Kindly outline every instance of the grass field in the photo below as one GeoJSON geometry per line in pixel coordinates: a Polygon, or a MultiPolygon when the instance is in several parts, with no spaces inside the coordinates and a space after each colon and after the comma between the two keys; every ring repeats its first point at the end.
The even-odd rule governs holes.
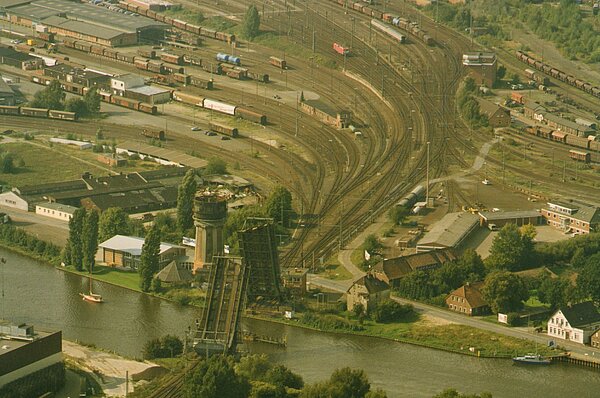
{"type": "MultiPolygon", "coordinates": [[[[112,267],[96,265],[94,268],[93,277],[94,279],[120,286],[136,291],[141,292],[140,285],[140,278],[138,272],[126,271],[112,267]]],[[[90,275],[85,271],[77,271],[73,266],[66,266],[65,270],[79,275],[86,276],[90,275]]]]}
{"type": "Polygon", "coordinates": [[[13,143],[4,143],[0,144],[0,148],[4,151],[8,151],[15,155],[17,169],[15,173],[11,174],[0,174],[0,183],[13,186],[21,185],[37,184],[41,182],[48,183],[76,179],[80,177],[83,172],[88,171],[94,174],[107,174],[105,170],[98,166],[91,165],[82,161],[78,161],[69,156],[65,156],[61,148],[50,148],[26,142],[17,142],[13,143]],[[21,159],[24,163],[24,166],[19,166],[21,159]]]}

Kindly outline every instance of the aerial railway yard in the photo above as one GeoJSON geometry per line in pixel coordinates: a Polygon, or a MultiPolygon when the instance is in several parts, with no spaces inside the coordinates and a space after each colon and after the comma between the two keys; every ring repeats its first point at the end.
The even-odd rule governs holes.
{"type": "MultiPolygon", "coordinates": [[[[187,87],[183,89],[191,94],[231,102],[268,116],[268,136],[275,137],[283,149],[262,143],[240,129],[240,145],[247,149],[231,153],[214,144],[196,141],[194,132],[169,130],[166,145],[186,151],[193,150],[207,159],[216,152],[229,162],[239,161],[247,169],[269,181],[287,186],[299,201],[300,224],[304,225],[295,236],[296,240],[284,254],[283,264],[289,266],[310,265],[314,258],[329,257],[378,214],[384,212],[404,194],[425,179],[426,149],[430,150],[430,178],[440,177],[460,168],[470,167],[469,158],[488,137],[467,137],[467,128],[456,115],[455,93],[463,75],[460,56],[472,46],[466,37],[436,24],[428,18],[406,10],[406,6],[388,5],[387,14],[419,22],[420,34],[406,33],[404,42],[371,26],[373,17],[386,21],[380,6],[369,6],[376,14],[341,6],[338,2],[327,1],[317,4],[297,2],[287,13],[285,2],[276,2],[263,13],[262,25],[303,46],[313,57],[306,59],[244,43],[233,54],[241,58],[243,67],[260,74],[268,74],[271,82],[241,81],[211,74],[194,65],[185,65],[186,72],[207,79],[214,78],[215,90],[187,87]],[[355,124],[364,133],[364,139],[357,139],[349,132],[335,130],[298,111],[294,98],[302,91],[308,95],[314,92],[321,102],[352,110],[355,124]],[[268,63],[269,55],[286,59],[290,69],[281,69],[268,63]],[[350,55],[343,57],[332,50],[332,42],[338,42],[350,48],[350,55]],[[247,155],[248,146],[258,148],[264,156],[247,155]],[[273,94],[287,97],[282,100],[273,100],[273,94]]],[[[74,60],[87,64],[105,65],[114,70],[137,73],[151,79],[156,73],[72,49],[60,49],[74,60]]],[[[214,54],[231,52],[231,47],[225,42],[210,41],[210,47],[201,47],[193,53],[207,63],[217,63],[214,54]]],[[[446,188],[451,206],[456,208],[468,200],[453,181],[447,181],[446,188]]],[[[159,127],[164,119],[182,124],[191,122],[189,116],[167,112],[155,121],[159,127]]],[[[108,127],[119,138],[139,138],[139,132],[117,125],[108,127]]],[[[9,118],[11,125],[42,126],[42,122],[9,118]]],[[[534,175],[543,180],[552,180],[546,175],[529,173],[512,166],[504,166],[516,174],[534,175]]],[[[88,136],[94,135],[94,128],[81,122],[75,127],[88,136]]],[[[187,50],[166,47],[166,52],[182,56],[187,50]]],[[[498,166],[504,162],[490,154],[489,163],[498,166]]],[[[239,2],[236,12],[242,13],[248,3],[239,2]]],[[[589,107],[597,102],[582,93],[589,107]]],[[[65,132],[73,131],[73,127],[64,125],[65,132]]],[[[567,182],[575,191],[579,184],[567,182]]]]}

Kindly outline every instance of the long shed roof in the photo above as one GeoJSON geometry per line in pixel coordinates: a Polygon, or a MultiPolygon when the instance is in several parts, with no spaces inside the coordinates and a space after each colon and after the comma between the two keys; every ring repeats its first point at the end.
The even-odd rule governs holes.
{"type": "Polygon", "coordinates": [[[430,231],[426,233],[424,237],[418,242],[417,246],[456,247],[465,237],[478,223],[478,216],[470,213],[460,212],[446,214],[439,222],[434,224],[430,231]]]}

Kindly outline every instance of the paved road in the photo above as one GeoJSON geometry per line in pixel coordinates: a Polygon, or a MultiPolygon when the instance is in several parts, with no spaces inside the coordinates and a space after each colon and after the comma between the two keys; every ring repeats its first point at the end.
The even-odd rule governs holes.
{"type": "MultiPolygon", "coordinates": [[[[535,333],[532,328],[520,327],[509,327],[498,323],[494,323],[478,318],[467,316],[441,308],[393,296],[392,299],[398,302],[406,304],[412,304],[417,311],[421,314],[436,318],[445,320],[452,323],[460,324],[512,337],[526,339],[534,341],[542,345],[546,346],[549,339],[546,334],[535,333]]],[[[573,356],[579,356],[600,362],[600,350],[574,343],[559,340],[555,340],[560,346],[571,352],[573,356]]],[[[351,281],[338,281],[326,279],[309,273],[309,281],[312,285],[321,287],[342,293],[346,292],[351,284],[351,281]]]]}

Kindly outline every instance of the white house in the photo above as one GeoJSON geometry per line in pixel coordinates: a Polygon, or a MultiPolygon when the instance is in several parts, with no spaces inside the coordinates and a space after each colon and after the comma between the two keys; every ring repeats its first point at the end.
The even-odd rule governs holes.
{"type": "Polygon", "coordinates": [[[600,328],[600,314],[592,302],[584,302],[559,308],[548,321],[548,336],[559,339],[576,342],[582,344],[589,344],[591,335],[600,328]]]}
{"type": "Polygon", "coordinates": [[[353,311],[354,307],[359,304],[363,306],[365,312],[369,313],[371,311],[381,302],[390,298],[390,286],[386,283],[376,278],[370,274],[366,274],[366,275],[355,281],[351,286],[346,293],[347,304],[347,308],[349,311],[353,311]]]}
{"type": "MultiPolygon", "coordinates": [[[[120,235],[116,235],[111,238],[99,244],[96,256],[96,260],[109,266],[128,267],[136,269],[140,260],[143,245],[145,241],[144,238],[120,235]]],[[[175,245],[169,243],[161,242],[159,252],[159,267],[162,268],[172,261],[186,254],[185,248],[181,246],[175,245]]]]}
{"type": "Polygon", "coordinates": [[[4,206],[14,208],[25,211],[29,210],[28,202],[18,194],[12,191],[8,191],[10,192],[5,192],[0,194],[0,206],[4,206]]]}
{"type": "Polygon", "coordinates": [[[135,87],[144,86],[144,77],[137,75],[128,73],[123,75],[117,76],[111,78],[111,87],[113,94],[120,95],[122,96],[126,90],[135,87]]]}
{"type": "Polygon", "coordinates": [[[46,203],[40,203],[36,204],[36,208],[35,213],[41,215],[57,219],[66,221],[68,222],[72,217],[77,208],[72,206],[62,204],[54,202],[50,202],[46,203]]]}

